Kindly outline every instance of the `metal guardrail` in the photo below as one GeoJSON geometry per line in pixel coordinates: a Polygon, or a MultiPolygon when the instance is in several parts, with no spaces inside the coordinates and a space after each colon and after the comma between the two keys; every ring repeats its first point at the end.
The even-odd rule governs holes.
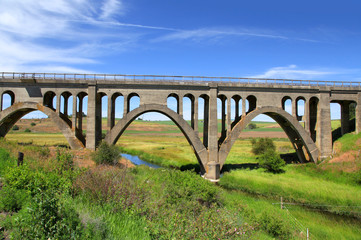
{"type": "Polygon", "coordinates": [[[1,72],[1,79],[34,79],[67,80],[71,80],[108,81],[127,81],[131,82],[142,81],[153,81],[176,82],[202,83],[209,82],[233,83],[250,84],[280,85],[299,86],[319,86],[342,87],[361,87],[361,82],[328,81],[308,80],[278,79],[256,78],[247,78],[225,77],[215,77],[193,76],[178,76],[156,75],[133,75],[111,74],[85,74],[63,73],[30,73],[8,72],[1,72]]]}

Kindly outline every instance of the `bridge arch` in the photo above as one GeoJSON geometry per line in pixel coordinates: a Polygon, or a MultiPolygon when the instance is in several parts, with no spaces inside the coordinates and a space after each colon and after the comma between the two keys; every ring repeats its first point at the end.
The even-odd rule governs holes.
{"type": "Polygon", "coordinates": [[[5,138],[5,136],[16,122],[24,116],[30,112],[38,110],[42,112],[48,116],[57,126],[62,132],[64,136],[67,140],[69,144],[72,149],[79,149],[85,147],[80,140],[76,138],[70,126],[55,112],[50,108],[39,103],[31,102],[19,102],[14,104],[10,107],[0,112],[0,136],[5,138]]]}
{"type": "Polygon", "coordinates": [[[186,138],[188,142],[192,147],[196,156],[201,167],[201,171],[205,173],[205,168],[208,158],[208,154],[207,150],[202,143],[200,139],[196,133],[186,121],[178,114],[164,105],[156,104],[146,104],[140,106],[127,114],[120,120],[117,123],[106,136],[105,139],[109,144],[115,144],[119,138],[130,124],[139,116],[145,113],[151,112],[155,112],[163,114],[171,119],[178,127],[182,132],[186,138]]]}
{"type": "Polygon", "coordinates": [[[316,145],[308,134],[295,118],[281,108],[273,107],[260,107],[249,113],[244,117],[235,125],[230,134],[225,140],[220,147],[219,153],[219,157],[220,167],[222,168],[231,149],[236,140],[238,139],[241,133],[252,120],[257,116],[261,114],[265,114],[275,120],[283,129],[288,136],[292,143],[296,151],[299,156],[301,161],[306,161],[305,156],[301,156],[303,155],[302,148],[304,146],[307,152],[310,159],[316,162],[318,157],[319,151],[316,145]]]}
{"type": "Polygon", "coordinates": [[[1,104],[0,109],[3,110],[4,95],[8,95],[10,98],[10,106],[14,104],[15,100],[15,95],[13,91],[9,90],[5,91],[1,94],[1,102],[0,100],[1,104]]]}

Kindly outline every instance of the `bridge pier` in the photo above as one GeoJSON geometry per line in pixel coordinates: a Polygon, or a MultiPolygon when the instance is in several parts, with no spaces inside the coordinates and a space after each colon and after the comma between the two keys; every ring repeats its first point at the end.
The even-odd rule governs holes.
{"type": "Polygon", "coordinates": [[[94,150],[96,149],[97,141],[97,135],[98,135],[96,131],[97,130],[96,113],[97,112],[96,107],[97,93],[97,89],[96,85],[89,85],[88,88],[88,100],[87,119],[87,123],[86,144],[86,148],[89,149],[94,150]]]}
{"type": "Polygon", "coordinates": [[[330,102],[330,93],[328,92],[321,92],[317,112],[317,117],[316,144],[318,147],[320,151],[320,158],[323,159],[329,157],[332,153],[332,132],[331,125],[330,102]]]}

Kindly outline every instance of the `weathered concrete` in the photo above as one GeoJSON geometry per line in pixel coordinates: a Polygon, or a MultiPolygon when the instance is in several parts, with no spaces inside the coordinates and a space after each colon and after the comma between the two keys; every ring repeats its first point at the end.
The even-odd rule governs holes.
{"type": "Polygon", "coordinates": [[[132,121],[142,114],[148,112],[157,112],[168,116],[180,129],[192,147],[203,172],[208,179],[218,180],[221,170],[234,143],[248,123],[259,114],[265,114],[274,119],[285,131],[295,149],[300,161],[313,161],[330,156],[332,152],[332,142],[330,112],[330,102],[338,102],[342,107],[342,135],[352,130],[349,119],[350,114],[349,103],[356,102],[356,132],[361,132],[361,83],[343,84],[333,82],[329,83],[312,81],[257,79],[237,79],[227,78],[226,82],[218,78],[154,76],[98,75],[76,74],[72,75],[60,74],[32,74],[4,73],[0,77],[0,135],[4,136],[19,119],[31,111],[40,110],[52,119],[63,133],[72,148],[80,148],[85,146],[90,149],[95,149],[102,136],[102,128],[107,129],[106,142],[115,143],[132,121]],[[189,98],[191,103],[191,120],[189,125],[183,116],[183,97],[189,98]],[[120,110],[115,105],[116,99],[121,96],[124,98],[123,118],[116,123],[114,114],[120,110]],[[107,113],[108,121],[106,126],[101,125],[103,96],[107,96],[107,113]],[[86,138],[83,132],[83,106],[86,95],[88,97],[86,138]],[[170,96],[177,98],[177,109],[173,112],[167,105],[167,100],[170,96]],[[130,103],[134,96],[140,97],[140,106],[132,110],[130,103]],[[11,100],[11,107],[3,109],[3,97],[7,93],[11,100]],[[284,111],[284,103],[289,98],[292,103],[292,114],[284,111]],[[221,113],[221,135],[219,138],[217,127],[217,110],[221,113]],[[300,100],[304,101],[304,114],[299,117],[298,110],[300,100]],[[68,113],[68,105],[71,95],[73,99],[73,110],[68,113]],[[203,137],[198,130],[198,124],[203,120],[203,137]],[[217,108],[217,98],[221,100],[221,110],[217,108]],[[200,101],[204,102],[203,109],[198,108],[200,101]],[[56,104],[52,103],[56,96],[56,104]],[[201,120],[198,116],[204,116],[201,120]],[[71,113],[72,117],[67,116],[71,113]]]}

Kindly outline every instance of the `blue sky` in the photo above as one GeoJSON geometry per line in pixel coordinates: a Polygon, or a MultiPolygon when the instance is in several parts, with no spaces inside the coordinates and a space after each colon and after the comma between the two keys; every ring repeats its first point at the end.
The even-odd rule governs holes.
{"type": "Polygon", "coordinates": [[[106,0],[89,1],[83,0],[0,0],[0,71],[95,73],[140,74],[224,76],[308,79],[346,81],[361,81],[361,0],[332,1],[277,1],[262,0],[246,1],[233,0],[227,1],[192,1],[106,0]]]}

